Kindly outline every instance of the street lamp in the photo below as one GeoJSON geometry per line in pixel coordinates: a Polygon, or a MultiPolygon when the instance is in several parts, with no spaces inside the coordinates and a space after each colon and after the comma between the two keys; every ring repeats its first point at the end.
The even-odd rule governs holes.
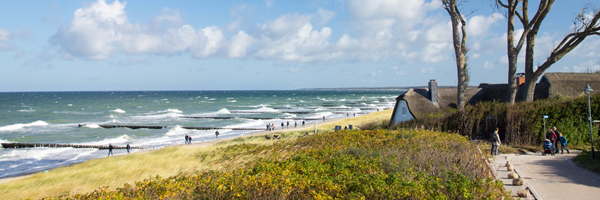
{"type": "Polygon", "coordinates": [[[593,90],[588,84],[585,89],[583,91],[587,94],[588,100],[588,105],[589,121],[589,125],[591,140],[591,145],[592,159],[595,159],[594,150],[593,138],[592,127],[591,107],[590,98],[590,94],[593,90]]]}

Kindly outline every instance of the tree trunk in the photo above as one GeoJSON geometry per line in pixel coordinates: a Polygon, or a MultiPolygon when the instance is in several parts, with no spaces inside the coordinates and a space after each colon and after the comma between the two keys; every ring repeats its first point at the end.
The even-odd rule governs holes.
{"type": "Polygon", "coordinates": [[[457,90],[457,110],[461,112],[464,108],[465,102],[465,91],[468,84],[468,75],[466,71],[466,55],[467,51],[466,44],[466,23],[462,17],[459,10],[456,5],[456,0],[446,0],[448,1],[443,1],[444,7],[450,16],[452,25],[453,47],[454,47],[457,70],[457,83],[458,81],[457,90]]]}

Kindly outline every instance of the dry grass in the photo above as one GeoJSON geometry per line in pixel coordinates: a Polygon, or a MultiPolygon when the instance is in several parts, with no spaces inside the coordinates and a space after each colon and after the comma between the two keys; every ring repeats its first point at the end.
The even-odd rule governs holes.
{"type": "MultiPolygon", "coordinates": [[[[184,145],[167,147],[162,149],[106,158],[96,159],[73,165],[50,170],[46,173],[37,173],[0,184],[0,199],[19,199],[28,198],[37,199],[47,197],[55,197],[68,194],[83,193],[89,192],[104,186],[115,188],[127,183],[131,184],[137,181],[156,176],[169,177],[184,173],[188,173],[210,169],[220,169],[225,167],[210,161],[220,159],[220,154],[207,154],[217,150],[221,147],[235,144],[246,143],[269,145],[274,142],[289,141],[302,136],[307,132],[312,134],[315,130],[313,125],[305,129],[296,129],[280,132],[268,132],[268,134],[279,134],[284,138],[280,140],[265,140],[263,132],[243,137],[222,140],[206,144],[184,145]],[[203,159],[197,159],[198,155],[214,155],[203,159]]],[[[318,124],[318,132],[322,133],[333,130],[335,125],[347,126],[352,123],[356,127],[361,124],[390,118],[392,110],[387,110],[358,117],[339,120],[318,124]]],[[[229,164],[238,163],[242,159],[238,159],[229,164]]],[[[243,158],[247,161],[253,159],[248,157],[243,158]]]]}

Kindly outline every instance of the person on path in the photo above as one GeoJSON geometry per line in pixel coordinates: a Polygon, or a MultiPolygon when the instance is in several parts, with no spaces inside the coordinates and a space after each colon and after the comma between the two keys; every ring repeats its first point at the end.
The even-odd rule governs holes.
{"type": "Polygon", "coordinates": [[[294,125],[295,129],[297,126],[297,122],[295,120],[294,125]]]}
{"type": "Polygon", "coordinates": [[[498,132],[499,130],[499,128],[496,128],[496,129],[492,135],[491,139],[492,141],[491,155],[498,155],[499,153],[499,146],[501,143],[498,132]]]}
{"type": "Polygon", "coordinates": [[[283,130],[284,127],[284,123],[282,121],[281,126],[283,130]]]}
{"type": "Polygon", "coordinates": [[[127,143],[126,147],[127,153],[130,153],[130,149],[131,149],[130,145],[127,143]]]}
{"type": "Polygon", "coordinates": [[[305,121],[303,119],[302,123],[302,127],[306,126],[305,125],[305,121]]]}
{"type": "Polygon", "coordinates": [[[558,132],[556,127],[554,126],[552,129],[555,135],[554,139],[555,137],[555,139],[553,143],[553,145],[555,148],[555,153],[558,153],[559,152],[558,145],[558,138],[560,134],[560,132],[558,132]]]}
{"type": "Polygon", "coordinates": [[[189,140],[189,137],[186,133],[185,138],[185,144],[188,144],[189,140]]]}
{"type": "Polygon", "coordinates": [[[564,154],[564,150],[568,151],[567,152],[568,155],[569,153],[569,151],[566,146],[567,146],[567,141],[566,137],[563,137],[565,136],[561,134],[563,133],[559,133],[559,135],[558,139],[561,145],[561,154],[564,154]]]}
{"type": "Polygon", "coordinates": [[[219,137],[219,132],[218,129],[215,133],[217,140],[219,137]]]}
{"type": "Polygon", "coordinates": [[[552,145],[551,149],[550,149],[553,154],[555,153],[555,148],[557,148],[556,145],[557,136],[553,130],[554,129],[549,129],[546,136],[546,139],[550,140],[550,141],[552,145]]]}
{"type": "Polygon", "coordinates": [[[112,149],[113,151],[113,147],[111,143],[109,143],[108,150],[109,148],[108,156],[112,156],[113,154],[112,149]]]}

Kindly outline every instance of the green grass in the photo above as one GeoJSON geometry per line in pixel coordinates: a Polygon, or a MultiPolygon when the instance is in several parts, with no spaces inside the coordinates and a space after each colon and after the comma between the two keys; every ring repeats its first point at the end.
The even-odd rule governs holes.
{"type": "Polygon", "coordinates": [[[585,150],[584,150],[574,158],[573,157],[573,162],[574,162],[579,166],[585,169],[589,170],[598,174],[600,174],[600,152],[595,152],[595,155],[596,159],[592,159],[591,156],[591,151],[585,150]]]}
{"type": "MultiPolygon", "coordinates": [[[[104,186],[114,188],[133,183],[155,176],[168,177],[212,170],[229,170],[260,157],[261,156],[247,155],[229,160],[223,160],[230,157],[218,152],[225,147],[238,144],[258,144],[266,146],[281,142],[293,141],[301,137],[307,132],[313,133],[314,127],[279,133],[268,133],[283,135],[283,140],[266,140],[262,134],[232,139],[224,139],[213,145],[203,146],[201,144],[173,146],[163,148],[158,150],[148,151],[107,158],[94,159],[82,163],[50,170],[46,173],[38,173],[0,184],[0,199],[20,199],[27,198],[38,199],[46,197],[57,197],[63,195],[70,195],[90,192],[104,186]]],[[[346,119],[329,124],[319,125],[317,130],[321,133],[332,130],[335,125],[345,126],[349,124],[359,125],[365,122],[378,121],[390,118],[392,110],[387,110],[358,117],[346,119]]]]}

